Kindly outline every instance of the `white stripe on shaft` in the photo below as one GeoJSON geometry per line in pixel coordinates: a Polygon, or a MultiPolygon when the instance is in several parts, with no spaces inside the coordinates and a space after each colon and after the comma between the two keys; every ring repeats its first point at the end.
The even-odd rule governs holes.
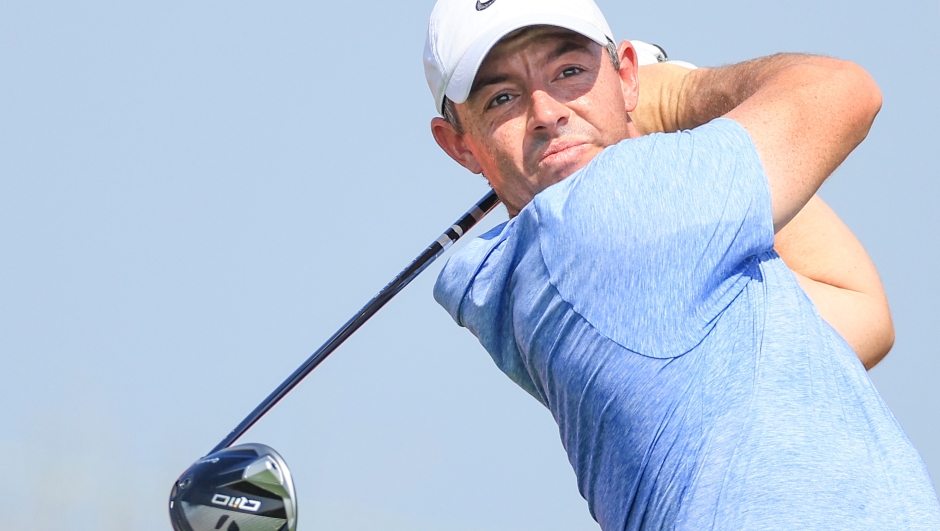
{"type": "Polygon", "coordinates": [[[449,248],[455,242],[445,233],[438,238],[437,241],[442,247],[444,251],[449,248]]]}

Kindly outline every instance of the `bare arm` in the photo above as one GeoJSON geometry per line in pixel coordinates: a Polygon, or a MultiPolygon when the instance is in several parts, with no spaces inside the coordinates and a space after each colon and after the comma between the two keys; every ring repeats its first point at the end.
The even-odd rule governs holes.
{"type": "Polygon", "coordinates": [[[796,215],[790,223],[775,235],[775,249],[793,272],[823,318],[838,331],[854,350],[867,369],[871,368],[887,355],[893,345],[895,334],[887,298],[875,267],[861,244],[850,230],[817,195],[796,215]]]}
{"type": "Polygon", "coordinates": [[[867,73],[852,63],[824,57],[788,54],[780,54],[720,68],[689,71],[677,66],[664,65],[671,68],[648,67],[645,74],[641,68],[641,92],[656,95],[644,107],[642,96],[634,116],[644,114],[648,117],[636,121],[640,133],[655,130],[671,131],[693,128],[720,116],[734,119],[747,129],[755,144],[769,182],[775,232],[785,226],[813,196],[821,184],[865,137],[881,104],[880,91],[867,73]],[[653,85],[643,89],[643,82],[653,85]]]}
{"type": "MultiPolygon", "coordinates": [[[[774,200],[776,233],[775,248],[796,276],[824,319],[838,331],[852,347],[867,368],[871,368],[887,354],[894,342],[894,330],[886,297],[875,267],[862,246],[848,228],[821,199],[813,195],[806,205],[787,223],[780,225],[777,209],[779,203],[774,200]]],[[[639,74],[641,91],[638,104],[631,116],[642,134],[671,131],[694,127],[726,112],[726,108],[735,104],[735,98],[727,95],[728,90],[720,88],[711,92],[714,102],[699,101],[697,109],[689,109],[688,93],[691,80],[689,70],[674,65],[654,65],[640,68],[639,74]]]]}

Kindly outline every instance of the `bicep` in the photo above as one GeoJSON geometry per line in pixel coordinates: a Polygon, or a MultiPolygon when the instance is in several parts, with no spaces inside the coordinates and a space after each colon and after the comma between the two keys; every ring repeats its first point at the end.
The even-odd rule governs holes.
{"type": "Polygon", "coordinates": [[[841,334],[853,348],[866,367],[870,368],[887,354],[893,344],[894,331],[887,299],[875,266],[862,245],[852,232],[818,196],[814,196],[787,226],[777,233],[774,248],[795,274],[822,317],[841,334]]]}
{"type": "Polygon", "coordinates": [[[802,288],[813,302],[822,318],[833,327],[852,348],[866,369],[870,369],[885,357],[893,345],[894,339],[894,330],[890,314],[885,301],[879,297],[838,287],[811,279],[798,273],[794,272],[802,288]]]}

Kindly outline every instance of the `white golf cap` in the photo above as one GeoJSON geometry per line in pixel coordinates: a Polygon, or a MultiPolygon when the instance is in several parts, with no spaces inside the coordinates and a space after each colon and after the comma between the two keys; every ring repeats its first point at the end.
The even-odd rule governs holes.
{"type": "Polygon", "coordinates": [[[444,96],[456,103],[463,103],[468,98],[476,73],[489,51],[506,35],[520,28],[537,25],[551,25],[571,30],[587,37],[603,46],[609,41],[614,41],[612,33],[602,13],[593,0],[438,0],[431,14],[424,54],[424,64],[427,81],[434,97],[437,111],[442,112],[444,96]]]}

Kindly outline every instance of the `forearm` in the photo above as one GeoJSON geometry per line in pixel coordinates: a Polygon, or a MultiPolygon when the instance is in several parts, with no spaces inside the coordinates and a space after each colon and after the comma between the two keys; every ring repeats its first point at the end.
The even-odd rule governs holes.
{"type": "Polygon", "coordinates": [[[669,64],[657,64],[639,67],[640,96],[637,108],[632,114],[642,134],[657,132],[670,132],[697,127],[729,112],[755,93],[771,74],[788,65],[793,64],[807,56],[788,54],[780,54],[727,66],[692,70],[669,64]]]}
{"type": "Polygon", "coordinates": [[[788,225],[778,232],[775,238],[775,249],[794,273],[824,319],[839,332],[855,351],[865,366],[870,369],[890,351],[894,340],[894,331],[887,299],[875,266],[857,238],[829,207],[816,195],[788,225]]]}
{"type": "Polygon", "coordinates": [[[727,114],[739,106],[788,69],[800,65],[810,65],[833,61],[829,58],[800,54],[777,54],[734,64],[715,68],[705,68],[694,71],[684,82],[681,90],[675,91],[677,124],[680,129],[690,129],[727,114]]]}
{"type": "Polygon", "coordinates": [[[631,115],[643,134],[658,132],[672,132],[696,127],[728,113],[740,105],[781,72],[790,67],[803,64],[833,61],[829,58],[800,54],[777,54],[726,66],[692,70],[666,63],[643,66],[638,69],[639,83],[641,92],[637,108],[631,115]]]}

